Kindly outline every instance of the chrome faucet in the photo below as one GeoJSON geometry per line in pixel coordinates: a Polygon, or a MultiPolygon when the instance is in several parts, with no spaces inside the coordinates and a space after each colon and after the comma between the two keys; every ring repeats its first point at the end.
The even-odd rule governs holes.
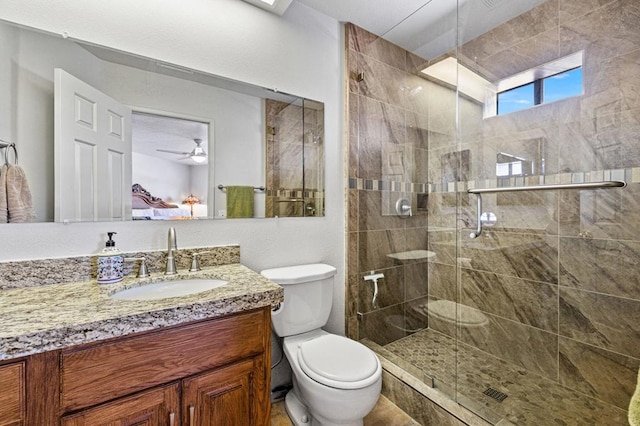
{"type": "Polygon", "coordinates": [[[165,275],[171,275],[176,274],[176,264],[174,255],[174,251],[177,250],[177,244],[176,233],[175,228],[171,227],[168,232],[168,242],[167,259],[165,271],[165,275]]]}

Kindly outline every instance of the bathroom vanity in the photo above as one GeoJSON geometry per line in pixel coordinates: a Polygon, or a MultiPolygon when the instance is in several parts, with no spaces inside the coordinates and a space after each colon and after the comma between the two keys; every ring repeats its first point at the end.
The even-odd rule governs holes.
{"type": "MultiPolygon", "coordinates": [[[[150,301],[120,301],[109,297],[114,290],[91,282],[62,284],[0,291],[0,384],[0,425],[89,425],[94,424],[135,425],[267,425],[270,420],[269,382],[270,378],[270,308],[282,300],[282,289],[239,263],[205,269],[196,276],[224,278],[228,285],[198,294],[150,301]]],[[[129,279],[121,284],[121,288],[139,284],[139,280],[129,279]]],[[[152,281],[166,279],[160,275],[151,277],[152,281]]]]}

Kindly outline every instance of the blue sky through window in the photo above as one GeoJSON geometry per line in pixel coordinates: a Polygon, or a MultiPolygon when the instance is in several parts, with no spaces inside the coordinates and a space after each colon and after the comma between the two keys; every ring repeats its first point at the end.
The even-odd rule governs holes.
{"type": "Polygon", "coordinates": [[[531,83],[524,86],[518,87],[498,94],[498,115],[501,115],[525,109],[534,106],[534,84],[531,83]]]}
{"type": "Polygon", "coordinates": [[[582,94],[583,85],[582,76],[582,68],[577,68],[572,70],[545,78],[543,86],[543,95],[544,103],[551,102],[561,99],[582,94]]]}
{"type": "MultiPolygon", "coordinates": [[[[583,75],[582,68],[579,67],[574,69],[551,76],[545,78],[539,81],[542,87],[542,103],[547,103],[583,94],[583,75]]],[[[498,93],[497,98],[498,115],[502,115],[536,106],[534,94],[534,87],[536,83],[532,82],[528,84],[498,93]]]]}

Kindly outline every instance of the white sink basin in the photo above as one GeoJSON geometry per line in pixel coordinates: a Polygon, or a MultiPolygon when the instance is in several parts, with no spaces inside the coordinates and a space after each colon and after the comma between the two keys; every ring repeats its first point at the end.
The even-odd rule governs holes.
{"type": "Polygon", "coordinates": [[[114,293],[110,297],[117,300],[154,300],[175,297],[190,295],[206,291],[226,285],[228,281],[216,279],[182,279],[184,280],[167,281],[150,284],[124,290],[114,293]]]}

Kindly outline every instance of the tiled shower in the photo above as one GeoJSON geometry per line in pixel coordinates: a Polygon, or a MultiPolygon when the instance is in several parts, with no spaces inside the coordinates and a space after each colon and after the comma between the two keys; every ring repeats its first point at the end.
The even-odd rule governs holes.
{"type": "Polygon", "coordinates": [[[266,160],[265,169],[267,189],[266,194],[266,217],[295,217],[324,216],[324,168],[322,162],[324,158],[324,141],[322,136],[324,132],[324,108],[322,103],[310,100],[296,98],[285,101],[265,99],[266,151],[266,160]]]}
{"type": "Polygon", "coordinates": [[[492,424],[507,420],[515,424],[626,424],[626,412],[640,363],[640,130],[640,4],[630,0],[549,0],[479,35],[472,34],[472,20],[485,18],[462,7],[451,23],[458,47],[438,57],[423,59],[355,26],[346,25],[348,80],[348,216],[347,335],[362,341],[492,424]],[[493,83],[578,52],[582,54],[583,94],[498,116],[487,114],[486,105],[446,82],[419,75],[421,70],[448,57],[493,83]],[[475,240],[468,236],[476,227],[476,196],[466,192],[472,188],[510,187],[625,180],[625,189],[567,190],[484,194],[482,211],[495,214],[496,223],[475,240]],[[535,165],[520,173],[497,176],[497,167],[507,157],[535,165]],[[374,284],[362,278],[372,271],[383,273],[374,303],[374,284]],[[395,206],[401,198],[410,202],[412,216],[397,214],[395,206]]]}

